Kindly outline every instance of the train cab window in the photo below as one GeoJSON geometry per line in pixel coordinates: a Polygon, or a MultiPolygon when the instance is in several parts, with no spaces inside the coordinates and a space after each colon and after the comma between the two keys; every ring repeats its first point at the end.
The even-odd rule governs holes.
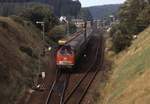
{"type": "Polygon", "coordinates": [[[64,47],[60,50],[60,54],[64,55],[68,55],[73,54],[73,52],[71,48],[72,47],[66,46],[64,47]]]}

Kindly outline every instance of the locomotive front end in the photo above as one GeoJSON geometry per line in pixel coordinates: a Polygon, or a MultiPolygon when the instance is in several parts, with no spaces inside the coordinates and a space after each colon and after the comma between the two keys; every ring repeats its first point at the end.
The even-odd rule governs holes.
{"type": "Polygon", "coordinates": [[[74,52],[71,48],[70,46],[64,46],[57,51],[56,60],[56,64],[58,67],[59,68],[72,68],[74,66],[75,62],[75,57],[74,52]]]}

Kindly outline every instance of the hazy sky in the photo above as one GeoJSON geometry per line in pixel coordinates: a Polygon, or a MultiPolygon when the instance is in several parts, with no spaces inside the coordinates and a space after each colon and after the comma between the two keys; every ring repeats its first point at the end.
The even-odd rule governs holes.
{"type": "Polygon", "coordinates": [[[122,3],[126,0],[78,0],[82,3],[82,7],[93,6],[97,5],[110,4],[122,3]]]}

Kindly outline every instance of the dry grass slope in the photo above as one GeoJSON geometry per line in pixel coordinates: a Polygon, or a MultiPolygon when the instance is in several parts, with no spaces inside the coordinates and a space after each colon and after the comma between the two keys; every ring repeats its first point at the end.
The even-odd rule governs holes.
{"type": "Polygon", "coordinates": [[[103,104],[150,104],[150,61],[150,27],[143,32],[139,34],[138,39],[137,39],[134,41],[132,46],[127,50],[119,54],[115,59],[115,64],[113,67],[113,72],[109,81],[106,86],[105,90],[104,91],[104,98],[103,104]]]}
{"type": "MultiPolygon", "coordinates": [[[[2,17],[0,17],[0,104],[14,104],[18,97],[19,96],[23,94],[25,88],[31,86],[32,82],[33,79],[38,72],[38,54],[38,48],[41,47],[42,44],[40,39],[40,35],[38,31],[34,31],[35,27],[31,24],[27,23],[20,24],[14,21],[10,18],[2,17]]],[[[43,61],[42,65],[44,64],[46,68],[46,66],[48,62],[45,61],[45,64],[43,61]]]]}

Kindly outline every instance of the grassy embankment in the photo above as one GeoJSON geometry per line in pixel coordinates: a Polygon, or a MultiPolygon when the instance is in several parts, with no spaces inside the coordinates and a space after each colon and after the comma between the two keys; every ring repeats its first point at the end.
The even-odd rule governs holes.
{"type": "MultiPolygon", "coordinates": [[[[24,94],[25,89],[32,86],[33,85],[33,81],[36,77],[36,76],[41,70],[38,69],[38,61],[39,49],[41,49],[44,44],[43,43],[41,39],[42,35],[40,34],[41,32],[37,29],[31,23],[22,21],[16,18],[15,21],[12,19],[8,17],[0,17],[0,104],[14,104],[17,99],[24,94]]],[[[49,68],[48,62],[49,63],[48,59],[42,58],[41,59],[41,69],[48,70],[49,68]]]]}
{"type": "Polygon", "coordinates": [[[150,104],[150,60],[150,27],[138,35],[138,39],[134,40],[132,46],[123,52],[115,56],[114,57],[114,64],[112,67],[112,73],[110,76],[110,78],[103,92],[104,102],[103,100],[102,104],[150,104]]]}

